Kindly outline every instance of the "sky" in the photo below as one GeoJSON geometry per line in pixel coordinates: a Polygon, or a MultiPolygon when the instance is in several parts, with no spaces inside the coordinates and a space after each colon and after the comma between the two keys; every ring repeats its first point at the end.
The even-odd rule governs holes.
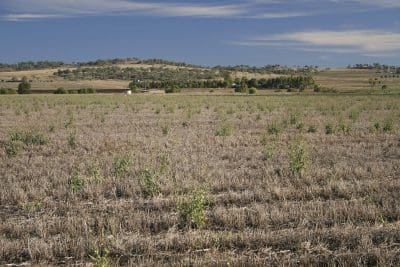
{"type": "Polygon", "coordinates": [[[223,0],[217,1],[205,0],[199,1],[185,0],[17,0],[0,0],[0,63],[11,63],[30,60],[60,60],[71,63],[100,59],[135,57],[144,59],[158,58],[208,66],[242,64],[260,66],[271,64],[289,65],[346,66],[350,64],[379,62],[383,64],[400,65],[400,0],[223,0]]]}

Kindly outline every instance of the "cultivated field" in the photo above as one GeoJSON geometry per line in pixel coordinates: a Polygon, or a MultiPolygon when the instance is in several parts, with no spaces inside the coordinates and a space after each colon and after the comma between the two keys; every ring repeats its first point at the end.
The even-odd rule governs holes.
{"type": "MultiPolygon", "coordinates": [[[[382,93],[381,87],[384,83],[388,87],[388,91],[392,93],[400,93],[400,79],[399,75],[391,75],[383,73],[379,73],[375,70],[359,69],[331,69],[329,70],[322,70],[316,73],[312,74],[312,76],[318,84],[332,92],[372,93],[382,93]],[[377,79],[377,84],[371,88],[369,81],[371,79],[377,79]]],[[[0,88],[10,88],[17,89],[20,80],[25,76],[31,81],[32,89],[36,91],[45,90],[55,90],[60,87],[67,89],[93,88],[98,90],[111,89],[126,89],[130,81],[126,80],[111,79],[107,80],[89,79],[68,80],[53,74],[59,69],[43,69],[45,70],[14,71],[0,72],[0,88]],[[15,82],[11,82],[14,77],[15,82]]],[[[201,71],[205,69],[186,67],[179,67],[171,65],[149,64],[115,64],[110,66],[125,68],[149,69],[154,68],[160,71],[158,68],[169,70],[186,70],[193,69],[201,71]]],[[[260,79],[264,78],[269,79],[285,75],[246,72],[242,71],[230,71],[232,79],[245,77],[249,79],[255,78],[260,79]]],[[[196,90],[188,89],[189,93],[208,93],[210,90],[196,90]]],[[[214,89],[221,94],[231,94],[233,90],[214,89]]],[[[272,90],[260,90],[258,94],[271,94],[272,90]]],[[[70,67],[61,69],[68,69],[72,70],[77,69],[70,67]]],[[[95,67],[85,67],[90,69],[95,67]]]]}
{"type": "Polygon", "coordinates": [[[225,266],[256,265],[291,266],[400,266],[400,95],[362,96],[192,96],[176,95],[166,96],[148,95],[120,96],[112,95],[76,96],[30,95],[30,96],[0,96],[0,265],[25,263],[41,265],[74,264],[103,266],[112,265],[225,266]]]}

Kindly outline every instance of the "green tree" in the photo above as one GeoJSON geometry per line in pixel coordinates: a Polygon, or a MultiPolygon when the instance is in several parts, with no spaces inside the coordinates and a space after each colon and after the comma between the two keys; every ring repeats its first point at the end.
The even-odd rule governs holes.
{"type": "Polygon", "coordinates": [[[224,77],[224,83],[226,88],[230,88],[232,86],[233,80],[230,74],[226,74],[224,77]]]}
{"type": "Polygon", "coordinates": [[[133,81],[129,83],[128,88],[134,93],[138,93],[139,91],[137,84],[135,81],[133,81]]]}
{"type": "Polygon", "coordinates": [[[18,86],[18,94],[27,94],[31,93],[31,85],[27,79],[26,77],[23,77],[21,82],[18,86]]]}

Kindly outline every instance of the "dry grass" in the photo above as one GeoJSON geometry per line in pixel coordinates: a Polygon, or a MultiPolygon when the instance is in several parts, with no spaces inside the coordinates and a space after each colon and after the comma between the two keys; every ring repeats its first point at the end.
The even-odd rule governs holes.
{"type": "Polygon", "coordinates": [[[369,80],[377,78],[394,91],[400,91],[400,78],[396,77],[386,78],[381,78],[381,76],[386,74],[378,73],[374,70],[343,69],[332,69],[328,71],[323,71],[316,74],[314,78],[315,78],[316,82],[326,87],[333,88],[341,92],[377,92],[381,91],[381,85],[377,84],[373,89],[369,83],[369,80]]]}
{"type": "Polygon", "coordinates": [[[398,266],[400,262],[400,189],[399,96],[260,96],[256,97],[200,96],[45,96],[6,96],[0,98],[0,174],[2,186],[0,192],[0,264],[27,263],[42,265],[72,264],[151,265],[196,265],[353,266],[398,266]],[[290,170],[295,162],[301,167],[301,172],[290,170]],[[15,147],[15,155],[9,153],[15,147]]]}

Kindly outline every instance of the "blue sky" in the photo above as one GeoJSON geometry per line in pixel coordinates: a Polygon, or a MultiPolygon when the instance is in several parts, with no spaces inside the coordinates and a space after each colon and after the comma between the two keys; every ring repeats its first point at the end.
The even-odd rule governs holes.
{"type": "Polygon", "coordinates": [[[157,0],[0,0],[0,62],[12,63],[29,60],[60,60],[71,62],[122,57],[159,58],[211,66],[245,64],[262,66],[268,64],[299,65],[342,66],[350,64],[379,62],[386,64],[400,65],[400,0],[242,0],[203,1],[157,0]]]}

